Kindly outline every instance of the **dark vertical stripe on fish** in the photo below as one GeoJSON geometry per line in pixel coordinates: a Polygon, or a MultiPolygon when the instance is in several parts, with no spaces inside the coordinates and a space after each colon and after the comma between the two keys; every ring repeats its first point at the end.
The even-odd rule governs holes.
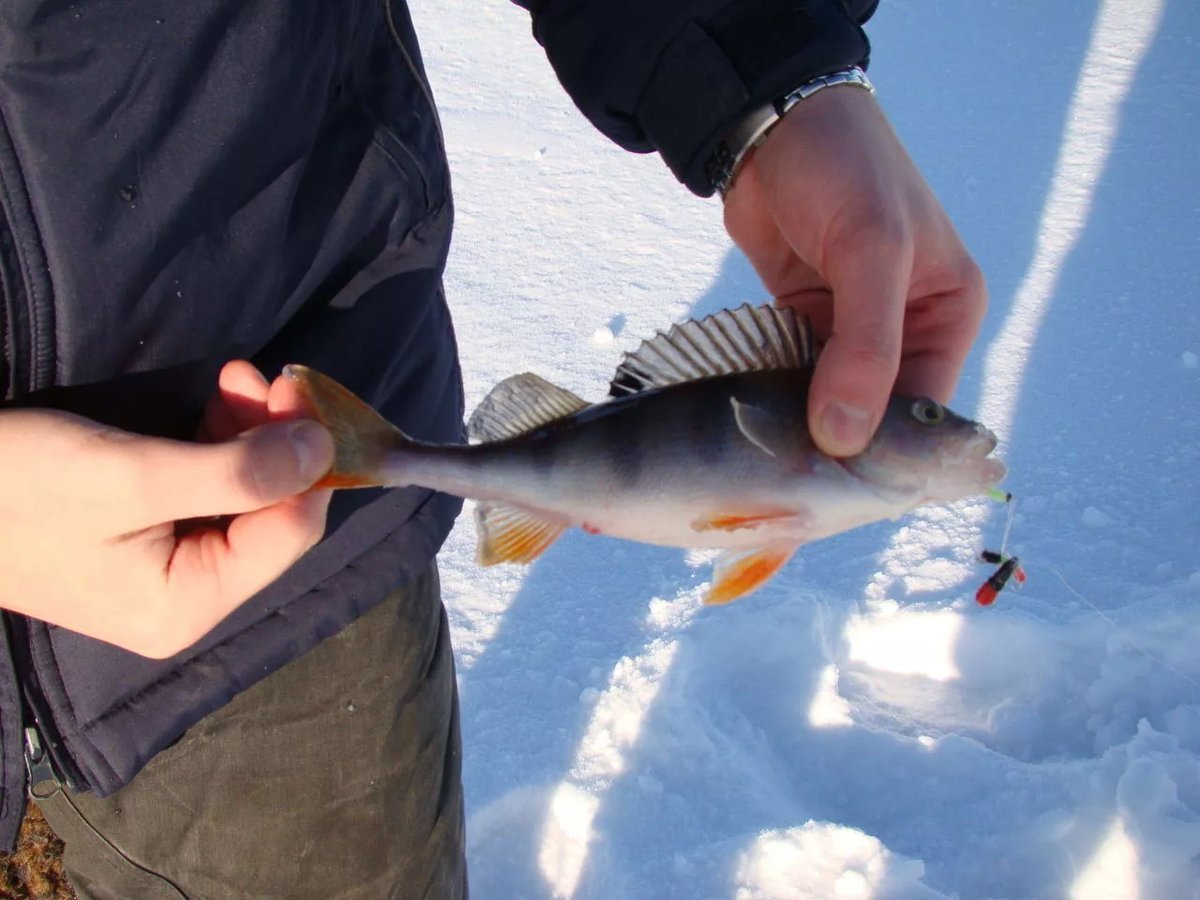
{"type": "Polygon", "coordinates": [[[528,449],[531,469],[537,478],[544,483],[550,480],[554,474],[558,457],[556,441],[549,439],[547,435],[541,434],[531,439],[528,449]]]}
{"type": "Polygon", "coordinates": [[[653,436],[649,433],[650,417],[642,415],[627,416],[606,416],[600,420],[600,435],[603,451],[616,483],[626,488],[635,486],[641,478],[643,455],[653,436]]]}
{"type": "Polygon", "coordinates": [[[714,465],[719,464],[724,456],[729,442],[726,433],[725,420],[732,417],[727,414],[730,408],[727,400],[723,393],[713,397],[714,405],[705,402],[707,396],[696,396],[686,407],[687,418],[685,424],[687,437],[690,448],[704,464],[714,465]],[[724,403],[724,410],[720,404],[724,403]]]}

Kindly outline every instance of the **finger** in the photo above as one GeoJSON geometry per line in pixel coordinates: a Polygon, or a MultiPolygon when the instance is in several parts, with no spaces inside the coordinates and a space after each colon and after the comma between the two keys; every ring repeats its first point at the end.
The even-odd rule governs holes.
{"type": "Polygon", "coordinates": [[[196,444],[149,438],[127,441],[123,450],[123,486],[138,527],[183,519],[236,514],[262,509],[304,491],[327,472],[333,461],[333,441],[326,428],[308,419],[262,426],[241,434],[234,440],[213,444],[196,444]]]}
{"type": "Polygon", "coordinates": [[[230,411],[219,394],[215,394],[208,399],[205,405],[200,424],[196,432],[196,440],[204,442],[212,442],[230,439],[236,435],[238,430],[230,411]]]}
{"type": "Polygon", "coordinates": [[[815,269],[803,259],[781,230],[779,224],[769,212],[766,193],[754,167],[747,165],[732,191],[728,194],[724,208],[724,218],[727,231],[749,261],[780,307],[789,308],[808,319],[817,340],[822,344],[832,330],[832,295],[826,282],[815,269]]]}
{"type": "Polygon", "coordinates": [[[241,432],[266,423],[269,419],[266,406],[269,384],[255,366],[243,359],[227,362],[219,374],[217,393],[206,403],[200,434],[201,440],[216,441],[229,440],[241,432]]]}
{"type": "Polygon", "coordinates": [[[177,544],[165,574],[170,608],[175,611],[169,621],[160,622],[155,634],[142,637],[138,652],[158,657],[171,655],[196,642],[243,603],[281,576],[322,537],[331,491],[317,491],[284,500],[269,507],[236,517],[225,531],[210,529],[190,535],[177,544]]]}
{"type": "Polygon", "coordinates": [[[767,289],[776,298],[782,300],[790,293],[808,288],[824,286],[824,282],[792,244],[793,234],[786,235],[772,213],[771,192],[763,185],[755,166],[747,164],[728,196],[724,208],[724,221],[727,232],[752,265],[767,289]]]}
{"type": "Polygon", "coordinates": [[[896,386],[897,391],[913,396],[928,396],[942,403],[949,402],[966,359],[977,336],[987,309],[987,284],[982,272],[952,233],[947,243],[952,247],[951,260],[936,273],[926,296],[909,300],[905,326],[904,351],[896,386]]]}
{"type": "Polygon", "coordinates": [[[827,287],[819,287],[793,291],[775,298],[778,306],[790,309],[807,321],[812,331],[812,336],[817,345],[818,349],[826,343],[833,330],[833,295],[827,287]]]}
{"type": "Polygon", "coordinates": [[[271,383],[267,400],[267,408],[271,419],[276,421],[313,416],[314,411],[307,399],[293,379],[280,376],[271,383]]]}
{"type": "Polygon", "coordinates": [[[976,299],[957,294],[950,296],[938,296],[910,305],[905,327],[904,351],[895,387],[896,392],[909,396],[925,396],[944,404],[950,401],[963,366],[979,329],[986,301],[981,293],[976,299]]]}
{"type": "Polygon", "coordinates": [[[243,360],[234,360],[224,366],[219,376],[218,391],[229,410],[239,432],[265,424],[269,421],[266,404],[269,392],[269,382],[253,364],[243,360]]]}
{"type": "Polygon", "coordinates": [[[961,358],[940,350],[909,354],[902,360],[895,387],[895,393],[909,397],[927,397],[947,406],[952,399],[963,362],[961,358]]]}
{"type": "Polygon", "coordinates": [[[857,252],[835,252],[827,260],[827,273],[834,295],[832,332],[823,349],[814,372],[809,399],[809,426],[815,441],[824,452],[837,457],[851,456],[864,450],[883,415],[895,381],[900,362],[906,295],[911,276],[912,248],[904,242],[867,237],[855,243],[857,252]]]}

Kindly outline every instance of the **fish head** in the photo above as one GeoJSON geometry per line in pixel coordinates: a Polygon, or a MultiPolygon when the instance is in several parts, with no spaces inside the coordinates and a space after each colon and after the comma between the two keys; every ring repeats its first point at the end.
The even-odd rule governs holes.
{"type": "Polygon", "coordinates": [[[1005,464],[990,455],[998,443],[996,435],[984,426],[957,414],[931,399],[893,396],[871,443],[863,453],[842,461],[845,468],[880,491],[892,496],[910,498],[912,506],[930,502],[946,502],[985,492],[999,482],[1006,474],[1005,464]]]}

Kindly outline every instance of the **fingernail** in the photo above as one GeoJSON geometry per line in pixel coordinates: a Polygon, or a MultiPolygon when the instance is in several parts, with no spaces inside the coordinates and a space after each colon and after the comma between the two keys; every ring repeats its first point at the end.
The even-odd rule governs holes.
{"type": "Polygon", "coordinates": [[[328,431],[319,423],[309,420],[300,420],[290,426],[288,437],[296,455],[300,476],[306,481],[316,481],[331,465],[333,452],[332,439],[328,431]]]}
{"type": "Polygon", "coordinates": [[[836,455],[852,455],[861,451],[866,445],[870,438],[871,417],[869,412],[861,408],[835,401],[827,405],[821,417],[821,425],[827,441],[836,455]]]}

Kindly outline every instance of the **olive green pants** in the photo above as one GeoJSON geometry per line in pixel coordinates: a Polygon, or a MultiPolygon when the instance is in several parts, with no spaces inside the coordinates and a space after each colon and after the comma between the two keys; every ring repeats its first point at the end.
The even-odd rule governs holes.
{"type": "Polygon", "coordinates": [[[452,898],[466,897],[460,733],[452,652],[435,569],[302,657],[236,697],[230,704],[193,726],[180,741],[154,758],[132,783],[107,799],[61,791],[38,804],[65,844],[64,866],[81,900],[192,900],[452,898]]]}

